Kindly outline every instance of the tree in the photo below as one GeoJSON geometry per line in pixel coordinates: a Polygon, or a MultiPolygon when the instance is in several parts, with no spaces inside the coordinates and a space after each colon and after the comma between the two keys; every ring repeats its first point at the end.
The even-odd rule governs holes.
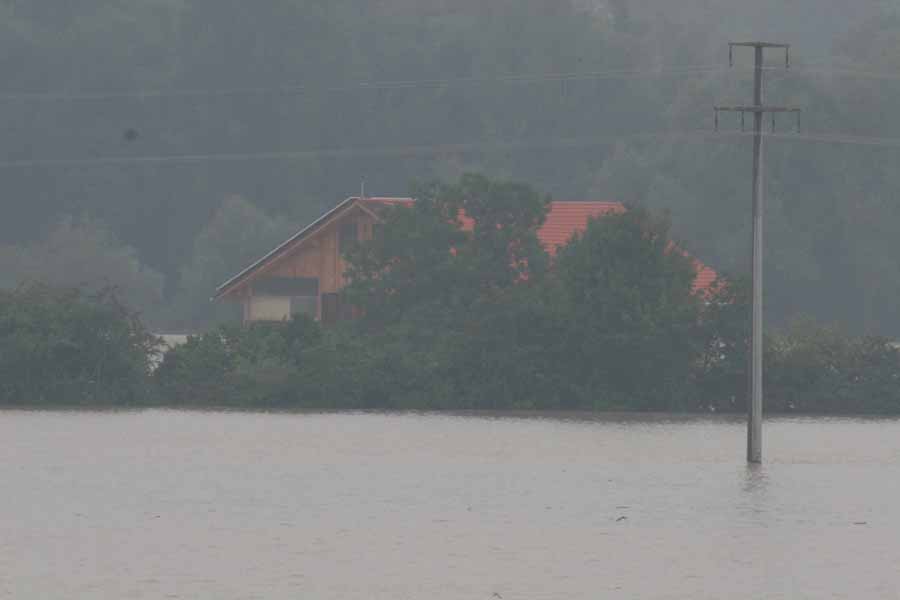
{"type": "Polygon", "coordinates": [[[465,265],[466,270],[479,273],[479,290],[485,293],[505,289],[524,280],[543,277],[549,260],[536,232],[544,222],[550,205],[550,197],[537,192],[526,184],[492,180],[482,175],[464,175],[456,185],[447,186],[439,192],[439,199],[448,205],[448,210],[472,220],[472,230],[470,242],[455,249],[455,254],[465,265]]]}
{"type": "MultiPolygon", "coordinates": [[[[693,242],[692,252],[720,270],[745,273],[749,234],[746,139],[672,134],[712,128],[711,104],[747,97],[747,56],[737,55],[737,68],[725,73],[725,42],[763,31],[793,44],[796,68],[771,80],[770,101],[805,106],[804,121],[814,131],[897,138],[900,118],[894,108],[900,85],[889,76],[900,64],[900,30],[896,2],[883,0],[761,0],[751,3],[728,0],[490,0],[272,0],[253,6],[233,0],[82,0],[77,8],[48,8],[37,2],[6,2],[0,9],[0,67],[5,87],[0,122],[4,177],[4,217],[0,222],[1,243],[24,247],[67,213],[101,218],[118,240],[135,250],[141,263],[164,275],[166,291],[177,290],[198,238],[225,196],[241,195],[272,218],[304,224],[357,189],[360,175],[378,194],[394,194],[414,178],[450,177],[473,169],[497,178],[524,180],[561,198],[638,201],[652,209],[671,209],[674,233],[693,242]],[[87,160],[83,168],[68,168],[51,161],[87,160]],[[193,160],[202,155],[233,154],[230,160],[193,160]],[[391,149],[427,146],[400,157],[391,149]],[[376,81],[407,82],[402,85],[359,85],[376,81]]],[[[859,331],[900,336],[900,313],[893,299],[900,290],[900,270],[888,260],[900,227],[895,199],[900,191],[893,149],[774,138],[766,153],[769,246],[767,304],[771,318],[782,325],[800,310],[859,331]]],[[[194,314],[206,325],[206,293],[195,295],[196,309],[178,308],[185,328],[194,314]]]]}
{"type": "Polygon", "coordinates": [[[54,288],[37,284],[30,284],[11,290],[0,290],[0,403],[18,405],[83,403],[106,403],[124,405],[147,401],[148,397],[147,379],[151,360],[159,341],[146,332],[135,314],[121,304],[112,288],[89,293],[79,288],[54,288]]]}
{"type": "MultiPolygon", "coordinates": [[[[702,357],[696,366],[697,370],[695,378],[698,384],[699,393],[697,408],[727,411],[732,410],[741,411],[746,410],[749,387],[748,371],[751,328],[751,281],[747,278],[728,278],[720,275],[706,296],[698,331],[699,341],[702,345],[702,357]]],[[[772,354],[768,351],[765,358],[770,359],[772,354]]]]}
{"type": "Polygon", "coordinates": [[[0,287],[12,289],[24,283],[38,282],[57,287],[80,287],[90,292],[112,287],[116,289],[125,303],[152,317],[158,313],[163,295],[163,279],[161,275],[143,265],[139,260],[134,249],[118,241],[102,223],[91,219],[67,217],[63,219],[39,241],[23,246],[0,246],[0,287]]]}
{"type": "MultiPolygon", "coordinates": [[[[439,385],[442,396],[458,396],[453,401],[488,407],[531,401],[518,394],[531,380],[528,373],[545,372],[546,368],[533,369],[525,356],[541,346],[539,341],[525,335],[510,337],[510,333],[528,320],[525,315],[538,305],[523,302],[521,311],[515,306],[540,286],[549,260],[536,235],[546,216],[549,199],[524,185],[467,174],[454,184],[435,183],[419,187],[414,207],[389,210],[378,235],[371,241],[360,245],[348,255],[350,283],[345,293],[365,314],[359,326],[377,336],[376,346],[393,350],[392,356],[409,355],[418,359],[397,379],[405,389],[409,381],[420,382],[419,394],[434,397],[436,393],[430,386],[439,385]],[[478,361],[472,357],[499,357],[500,346],[515,370],[497,368],[499,361],[478,361]],[[530,350],[516,349],[520,339],[530,350]]],[[[538,388],[533,386],[529,393],[532,399],[538,388]]]]}
{"type": "Polygon", "coordinates": [[[770,410],[781,412],[862,414],[867,413],[896,413],[900,407],[900,351],[885,339],[873,336],[848,336],[835,326],[824,326],[806,318],[795,320],[785,331],[773,333],[769,346],[769,367],[766,373],[766,403],[770,410]]]}
{"type": "Polygon", "coordinates": [[[329,376],[340,363],[332,354],[324,364],[316,360],[325,350],[322,330],[318,324],[307,317],[300,317],[284,323],[276,324],[258,323],[248,327],[222,326],[201,334],[189,336],[186,342],[169,350],[153,374],[153,379],[161,399],[168,404],[181,406],[270,405],[291,404],[301,406],[312,396],[318,400],[322,394],[309,394],[310,389],[325,378],[330,381],[341,381],[329,376]],[[316,373],[322,366],[325,373],[316,373]]]}
{"type": "Polygon", "coordinates": [[[168,327],[180,330],[197,330],[240,319],[235,305],[209,302],[216,288],[232,275],[252,262],[293,233],[294,229],[290,221],[274,219],[241,197],[231,196],[224,201],[197,237],[191,258],[181,270],[178,289],[166,320],[168,327]]]}
{"type": "Polygon", "coordinates": [[[453,319],[470,311],[474,303],[521,281],[540,277],[546,269],[547,258],[536,233],[546,216],[549,199],[525,185],[489,179],[479,175],[464,175],[456,184],[433,183],[419,187],[416,201],[412,208],[396,207],[388,212],[376,238],[359,246],[348,254],[350,284],[346,291],[348,298],[364,309],[367,318],[381,321],[400,318],[414,308],[430,304],[453,319]]]}
{"type": "Polygon", "coordinates": [[[691,371],[699,355],[696,332],[700,314],[700,298],[693,293],[692,286],[696,274],[692,262],[669,237],[669,220],[654,216],[646,209],[632,207],[623,214],[606,216],[591,221],[584,233],[560,251],[556,267],[560,297],[559,308],[567,325],[565,342],[569,352],[569,365],[562,365],[587,394],[605,395],[613,401],[627,402],[634,407],[665,409],[684,407],[691,394],[691,371]]]}

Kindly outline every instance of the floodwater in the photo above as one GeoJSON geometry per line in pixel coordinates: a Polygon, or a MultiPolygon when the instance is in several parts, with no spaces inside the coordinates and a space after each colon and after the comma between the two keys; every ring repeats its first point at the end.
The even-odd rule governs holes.
{"type": "Polygon", "coordinates": [[[239,599],[663,599],[900,599],[900,420],[807,419],[774,420],[765,424],[766,465],[749,470],[743,462],[744,426],[740,420],[645,417],[509,417],[396,414],[266,414],[159,411],[109,413],[0,411],[0,597],[17,599],[128,598],[239,599]]]}

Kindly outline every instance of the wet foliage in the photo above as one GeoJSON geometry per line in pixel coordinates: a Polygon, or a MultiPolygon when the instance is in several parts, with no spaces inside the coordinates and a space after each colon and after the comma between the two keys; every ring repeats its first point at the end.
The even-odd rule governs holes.
{"type": "MultiPolygon", "coordinates": [[[[743,280],[721,278],[708,293],[693,291],[694,265],[672,238],[667,217],[639,207],[597,219],[552,259],[536,243],[548,200],[526,186],[469,175],[455,183],[424,186],[415,208],[397,208],[387,215],[381,235],[348,253],[353,281],[344,293],[363,316],[327,329],[308,319],[215,329],[168,353],[153,377],[166,400],[180,405],[265,406],[346,409],[563,409],[670,411],[742,411],[746,408],[749,287],[743,280]],[[464,231],[456,217],[461,209],[479,217],[473,232],[464,231]]],[[[781,412],[900,413],[900,355],[885,339],[850,336],[807,320],[769,335],[766,346],[766,394],[768,409],[781,412]]]]}

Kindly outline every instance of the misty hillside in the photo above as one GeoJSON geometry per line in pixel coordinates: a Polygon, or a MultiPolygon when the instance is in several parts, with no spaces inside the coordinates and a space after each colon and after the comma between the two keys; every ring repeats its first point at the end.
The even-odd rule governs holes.
{"type": "MultiPolygon", "coordinates": [[[[900,267],[896,257],[900,235],[900,111],[900,20],[898,2],[883,0],[608,0],[258,0],[84,0],[78,3],[4,2],[0,7],[0,171],[4,212],[0,224],[0,286],[34,278],[71,283],[105,280],[119,285],[157,328],[198,328],[231,316],[229,306],[210,310],[207,301],[215,285],[285,236],[364,185],[369,194],[403,195],[413,180],[454,177],[469,170],[521,180],[560,199],[616,199],[671,211],[675,230],[692,252],[722,272],[743,272],[749,259],[750,140],[726,133],[740,128],[739,119],[723,117],[722,134],[711,134],[713,104],[750,102],[750,56],[737,52],[735,69],[728,69],[728,40],[757,38],[794,44],[792,69],[785,71],[781,54],[768,54],[767,100],[804,107],[804,139],[773,139],[767,146],[767,311],[779,322],[805,312],[851,329],[900,337],[900,267]]],[[[793,123],[781,118],[776,130],[788,134],[793,123]]]]}

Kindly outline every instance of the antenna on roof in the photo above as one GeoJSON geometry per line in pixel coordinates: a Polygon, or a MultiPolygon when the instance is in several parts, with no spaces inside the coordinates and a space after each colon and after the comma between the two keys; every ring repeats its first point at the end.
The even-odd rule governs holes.
{"type": "Polygon", "coordinates": [[[366,199],[365,190],[365,179],[363,178],[361,179],[360,196],[360,200],[364,200],[366,199]]]}

